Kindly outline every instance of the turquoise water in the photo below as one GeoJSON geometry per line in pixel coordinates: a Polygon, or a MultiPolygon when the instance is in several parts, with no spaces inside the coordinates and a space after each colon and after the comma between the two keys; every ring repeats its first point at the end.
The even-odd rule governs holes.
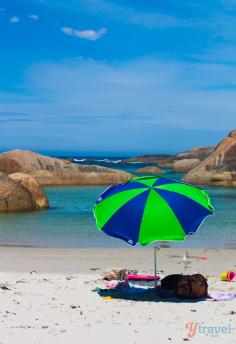
{"type": "MultiPolygon", "coordinates": [[[[0,219],[0,244],[11,245],[70,247],[128,247],[122,241],[110,238],[103,233],[96,230],[95,223],[92,212],[93,205],[97,198],[104,189],[104,187],[49,187],[45,189],[51,205],[50,209],[43,211],[31,213],[15,214],[1,214],[0,219]]],[[[236,248],[236,189],[215,188],[206,188],[212,198],[215,208],[216,215],[207,219],[196,234],[182,243],[168,243],[167,246],[182,247],[213,247],[236,248]]],[[[167,243],[162,243],[164,247],[167,243]]]]}

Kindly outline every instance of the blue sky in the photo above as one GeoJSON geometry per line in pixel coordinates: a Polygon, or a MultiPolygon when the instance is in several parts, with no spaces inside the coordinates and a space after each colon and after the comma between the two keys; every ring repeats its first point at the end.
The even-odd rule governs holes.
{"type": "Polygon", "coordinates": [[[19,148],[43,151],[49,150],[82,152],[143,153],[176,152],[196,146],[216,144],[223,136],[236,127],[236,2],[232,0],[151,0],[147,1],[133,0],[30,0],[0,0],[0,36],[1,40],[0,89],[0,104],[1,150],[19,148]]]}

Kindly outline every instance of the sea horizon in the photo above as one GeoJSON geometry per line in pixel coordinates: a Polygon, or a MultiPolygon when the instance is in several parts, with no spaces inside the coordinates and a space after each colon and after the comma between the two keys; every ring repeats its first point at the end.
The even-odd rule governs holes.
{"type": "Polygon", "coordinates": [[[97,157],[95,158],[103,157],[112,158],[110,157],[128,158],[143,155],[175,155],[187,150],[190,150],[197,147],[189,146],[188,148],[181,150],[165,150],[165,149],[149,151],[145,151],[140,150],[136,151],[98,151],[94,150],[88,151],[71,150],[67,150],[59,149],[61,150],[47,149],[40,149],[29,147],[31,148],[14,147],[16,148],[0,148],[0,154],[10,151],[15,150],[24,150],[31,151],[35,152],[39,154],[46,155],[54,157],[61,157],[59,158],[65,157],[69,158],[72,156],[83,158],[84,157],[97,157]]]}

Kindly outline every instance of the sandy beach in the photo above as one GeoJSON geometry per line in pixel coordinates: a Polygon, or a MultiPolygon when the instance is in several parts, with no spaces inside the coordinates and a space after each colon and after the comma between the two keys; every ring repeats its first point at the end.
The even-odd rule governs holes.
{"type": "MultiPolygon", "coordinates": [[[[236,343],[235,335],[236,299],[225,301],[204,301],[196,302],[160,300],[151,299],[146,301],[138,301],[103,298],[92,290],[97,287],[105,287],[102,278],[104,269],[114,267],[136,269],[141,273],[152,273],[153,261],[153,250],[145,248],[110,249],[80,249],[9,247],[0,247],[0,302],[1,306],[0,343],[8,344],[17,343],[63,343],[67,341],[71,343],[153,343],[182,343],[186,341],[197,343],[236,343]],[[185,327],[187,323],[192,323],[196,330],[192,337],[188,336],[190,329],[185,327]],[[209,327],[217,327],[221,333],[208,333],[209,327]],[[231,333],[226,333],[225,326],[231,333]],[[206,327],[203,334],[203,326],[206,327]]],[[[161,276],[173,273],[185,273],[199,272],[207,276],[209,284],[209,292],[236,292],[236,283],[223,282],[219,281],[219,273],[229,269],[235,269],[236,261],[236,250],[189,250],[190,262],[186,271],[182,260],[184,249],[165,249],[160,250],[158,254],[158,268],[161,276]]]]}

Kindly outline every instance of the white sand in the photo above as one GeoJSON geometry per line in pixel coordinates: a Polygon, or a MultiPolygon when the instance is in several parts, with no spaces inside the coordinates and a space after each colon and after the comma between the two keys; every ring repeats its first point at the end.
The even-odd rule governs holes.
{"type": "MultiPolygon", "coordinates": [[[[11,290],[0,289],[0,343],[6,344],[21,343],[27,344],[46,343],[88,344],[93,343],[151,343],[181,343],[188,341],[195,343],[236,343],[236,300],[216,302],[210,301],[193,302],[141,301],[117,300],[106,300],[90,290],[98,286],[103,287],[105,283],[101,280],[103,269],[116,266],[136,269],[141,273],[152,273],[153,259],[153,253],[151,249],[78,249],[7,248],[3,246],[0,250],[0,283],[6,284],[11,290]],[[225,333],[213,334],[200,333],[198,328],[193,338],[188,338],[186,326],[189,321],[206,326],[222,327],[231,325],[232,329],[230,334],[225,333]]],[[[219,274],[226,269],[236,269],[236,251],[230,250],[192,250],[188,252],[193,257],[186,272],[200,272],[208,276],[209,280],[210,291],[225,292],[236,292],[236,283],[219,282],[219,274]],[[196,260],[197,256],[207,257],[207,260],[196,260]]],[[[158,255],[158,268],[166,274],[184,272],[182,258],[184,251],[175,249],[162,249],[158,255]]]]}

